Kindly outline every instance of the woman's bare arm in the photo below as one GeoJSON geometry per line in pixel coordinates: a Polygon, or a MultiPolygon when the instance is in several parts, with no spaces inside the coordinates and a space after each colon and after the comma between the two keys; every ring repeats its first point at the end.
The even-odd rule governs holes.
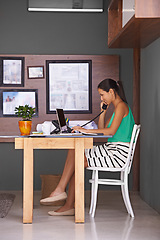
{"type": "MultiPolygon", "coordinates": [[[[121,103],[120,105],[119,103],[115,110],[115,115],[112,123],[110,127],[109,128],[105,127],[97,129],[85,129],[81,127],[77,126],[73,128],[73,130],[77,130],[81,132],[90,133],[103,133],[105,135],[114,135],[116,132],[126,112],[125,110],[125,106],[124,103],[121,103]]],[[[101,120],[103,124],[103,117],[101,120]]]]}

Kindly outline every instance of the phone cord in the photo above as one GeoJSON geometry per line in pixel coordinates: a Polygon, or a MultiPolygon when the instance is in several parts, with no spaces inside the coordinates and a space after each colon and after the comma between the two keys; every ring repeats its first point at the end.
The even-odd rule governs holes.
{"type": "Polygon", "coordinates": [[[103,111],[98,114],[98,115],[88,122],[82,125],[81,127],[84,127],[85,126],[96,119],[98,117],[105,111],[103,109],[103,111]]]}

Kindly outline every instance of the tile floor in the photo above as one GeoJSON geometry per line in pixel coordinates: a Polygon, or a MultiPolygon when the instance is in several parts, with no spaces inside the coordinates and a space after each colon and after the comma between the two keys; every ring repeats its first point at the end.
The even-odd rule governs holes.
{"type": "Polygon", "coordinates": [[[56,209],[56,207],[40,206],[39,201],[41,193],[37,190],[34,194],[34,205],[33,224],[22,224],[22,192],[10,192],[16,194],[16,199],[11,209],[5,218],[0,218],[0,239],[5,240],[9,240],[13,239],[20,240],[52,240],[56,239],[61,240],[65,239],[70,240],[82,240],[86,239],[99,240],[106,240],[104,239],[113,240],[160,240],[160,216],[156,211],[151,208],[140,198],[138,193],[131,193],[131,198],[135,214],[135,218],[133,219],[128,216],[123,203],[120,191],[99,191],[98,203],[95,218],[91,218],[88,213],[90,193],[86,191],[86,209],[85,224],[74,224],[74,216],[66,216],[52,217],[47,215],[48,210],[56,209]]]}

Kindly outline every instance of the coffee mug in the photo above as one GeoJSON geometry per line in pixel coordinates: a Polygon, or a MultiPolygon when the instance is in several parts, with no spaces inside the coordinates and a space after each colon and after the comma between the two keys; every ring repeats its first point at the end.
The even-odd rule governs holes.
{"type": "Polygon", "coordinates": [[[42,125],[42,130],[43,134],[48,135],[50,135],[51,129],[51,127],[52,123],[50,122],[45,121],[42,125]]]}
{"type": "Polygon", "coordinates": [[[36,128],[37,132],[42,132],[42,124],[37,124],[36,128]]]}

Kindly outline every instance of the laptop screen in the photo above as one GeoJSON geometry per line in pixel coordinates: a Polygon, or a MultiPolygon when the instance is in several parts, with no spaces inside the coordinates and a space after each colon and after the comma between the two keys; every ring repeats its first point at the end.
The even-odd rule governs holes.
{"type": "Polygon", "coordinates": [[[66,131],[67,130],[67,126],[66,123],[63,109],[56,109],[57,116],[61,131],[66,131]]]}

